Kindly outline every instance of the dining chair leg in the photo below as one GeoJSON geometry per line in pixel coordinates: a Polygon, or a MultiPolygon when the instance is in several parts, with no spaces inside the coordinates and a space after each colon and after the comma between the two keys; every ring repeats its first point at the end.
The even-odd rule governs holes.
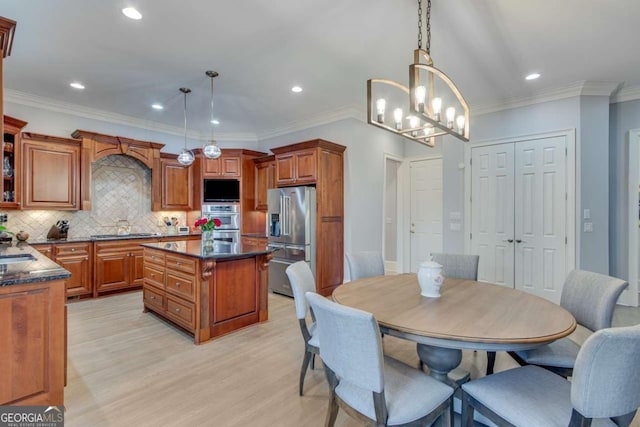
{"type": "Polygon", "coordinates": [[[311,359],[312,353],[308,351],[305,350],[305,352],[301,368],[299,383],[299,395],[302,396],[303,394],[304,379],[305,379],[307,369],[309,365],[311,359]]]}
{"type": "Polygon", "coordinates": [[[335,423],[337,416],[339,407],[335,393],[335,389],[338,382],[334,372],[329,368],[325,366],[325,372],[326,376],[329,386],[329,400],[325,422],[325,427],[333,427],[335,423]]]}
{"type": "Polygon", "coordinates": [[[314,353],[312,353],[311,356],[311,369],[314,370],[315,368],[315,358],[316,354],[314,353]]]}
{"type": "Polygon", "coordinates": [[[496,352],[491,351],[487,351],[487,364],[486,375],[490,375],[494,373],[494,369],[496,356],[496,352]]]}
{"type": "Polygon", "coordinates": [[[473,423],[474,409],[470,404],[468,395],[462,390],[462,394],[461,423],[461,427],[473,427],[473,423]]]}

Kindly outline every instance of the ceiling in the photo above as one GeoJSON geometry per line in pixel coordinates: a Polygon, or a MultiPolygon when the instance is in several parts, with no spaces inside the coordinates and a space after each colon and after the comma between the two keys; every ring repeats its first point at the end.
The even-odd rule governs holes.
{"type": "MultiPolygon", "coordinates": [[[[367,78],[389,78],[408,85],[408,69],[417,41],[417,2],[413,0],[360,0],[319,2],[308,0],[188,0],[174,1],[142,0],[49,0],[9,1],[2,1],[2,15],[18,22],[12,54],[5,62],[5,87],[11,90],[181,128],[183,124],[183,99],[177,88],[185,85],[193,90],[188,99],[189,130],[207,134],[210,124],[210,84],[204,70],[213,69],[221,74],[215,81],[215,116],[221,123],[216,128],[217,135],[246,134],[258,137],[343,110],[365,112],[367,78]],[[128,20],[119,10],[133,5],[144,15],[141,21],[128,20]],[[77,79],[87,87],[82,91],[71,89],[68,84],[77,79]],[[153,102],[163,103],[166,109],[157,112],[149,107],[153,102]],[[289,90],[296,83],[305,90],[297,95],[289,90]]],[[[636,0],[432,0],[432,54],[434,65],[453,78],[473,110],[516,98],[524,98],[581,81],[611,82],[633,86],[640,84],[640,57],[637,53],[640,35],[637,30],[640,2],[636,0]],[[524,81],[524,75],[536,71],[543,75],[538,81],[524,81]]]]}

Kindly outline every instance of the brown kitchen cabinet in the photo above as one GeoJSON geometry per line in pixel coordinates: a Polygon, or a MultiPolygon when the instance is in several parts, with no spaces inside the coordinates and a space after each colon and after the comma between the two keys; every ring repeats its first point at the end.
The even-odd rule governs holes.
{"type": "Polygon", "coordinates": [[[268,202],[267,197],[268,189],[276,188],[275,181],[275,156],[268,156],[260,158],[254,160],[255,168],[255,210],[263,211],[267,211],[268,207],[268,202]]]}
{"type": "Polygon", "coordinates": [[[66,280],[66,285],[67,297],[76,297],[91,296],[93,292],[92,279],[92,248],[93,244],[90,242],[81,242],[79,243],[66,243],[54,245],[53,249],[55,262],[70,272],[72,276],[66,280]]]}
{"type": "Polygon", "coordinates": [[[296,185],[315,185],[316,191],[316,282],[317,292],[325,296],[330,295],[343,280],[344,232],[344,161],[343,157],[346,147],[320,139],[316,139],[276,148],[270,150],[275,154],[276,166],[276,184],[280,187],[296,185]]]}
{"type": "Polygon", "coordinates": [[[265,237],[245,236],[241,236],[241,241],[243,245],[254,246],[266,246],[268,243],[268,239],[265,235],[265,237]]]}
{"type": "Polygon", "coordinates": [[[94,278],[94,297],[106,292],[116,290],[140,288],[142,286],[144,274],[144,264],[143,251],[140,244],[154,242],[158,240],[152,239],[133,239],[127,240],[94,242],[94,267],[95,271],[94,278]]]}
{"type": "Polygon", "coordinates": [[[165,210],[194,210],[194,184],[193,167],[190,166],[186,167],[182,165],[176,160],[176,156],[172,154],[161,153],[160,163],[161,167],[161,176],[162,189],[161,200],[161,208],[165,210]]]}
{"type": "Polygon", "coordinates": [[[22,134],[22,209],[31,209],[79,210],[80,183],[80,161],[81,141],[26,132],[22,134]]]}
{"type": "Polygon", "coordinates": [[[302,149],[275,155],[275,164],[276,182],[279,187],[283,186],[304,185],[316,183],[317,177],[317,164],[318,156],[317,149],[302,149]]]}
{"type": "Polygon", "coordinates": [[[240,178],[242,174],[241,163],[241,157],[238,155],[223,154],[219,158],[213,159],[203,158],[203,176],[206,178],[240,178]]]}
{"type": "Polygon", "coordinates": [[[0,388],[0,405],[20,406],[25,405],[64,405],[65,359],[65,293],[63,280],[50,281],[0,287],[0,359],[0,377],[2,381],[0,388]]]}
{"type": "Polygon", "coordinates": [[[30,246],[32,247],[42,254],[49,258],[53,260],[54,259],[53,254],[53,246],[50,244],[31,244],[30,246]]]}
{"type": "Polygon", "coordinates": [[[21,131],[28,123],[8,116],[4,116],[3,122],[4,126],[3,130],[2,159],[0,163],[0,168],[2,179],[0,182],[0,208],[9,209],[19,209],[21,204],[21,184],[20,180],[21,162],[21,131]]]}

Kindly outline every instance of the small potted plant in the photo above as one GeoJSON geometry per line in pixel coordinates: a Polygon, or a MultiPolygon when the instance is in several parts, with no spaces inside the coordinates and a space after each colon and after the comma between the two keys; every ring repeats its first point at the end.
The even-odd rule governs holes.
{"type": "Polygon", "coordinates": [[[202,233],[202,237],[201,238],[203,247],[212,248],[214,240],[213,235],[215,228],[221,226],[221,220],[217,218],[212,218],[202,217],[196,221],[194,225],[197,227],[199,227],[202,233]]]}

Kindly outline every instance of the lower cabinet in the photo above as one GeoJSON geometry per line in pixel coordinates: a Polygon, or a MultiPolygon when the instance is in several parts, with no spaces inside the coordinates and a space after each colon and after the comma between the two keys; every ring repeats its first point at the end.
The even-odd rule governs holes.
{"type": "Polygon", "coordinates": [[[70,272],[72,276],[66,280],[66,293],[67,297],[74,297],[91,296],[93,292],[93,286],[92,267],[93,263],[92,256],[92,242],[65,243],[47,244],[35,244],[31,246],[70,272]]]}
{"type": "Polygon", "coordinates": [[[0,365],[0,405],[64,405],[65,359],[65,292],[63,280],[0,287],[0,365]]]}
{"type": "Polygon", "coordinates": [[[95,271],[94,280],[95,284],[94,291],[94,297],[103,293],[115,290],[140,288],[143,282],[144,272],[143,250],[140,244],[153,242],[158,240],[150,239],[97,242],[94,245],[94,267],[95,271]]]}

